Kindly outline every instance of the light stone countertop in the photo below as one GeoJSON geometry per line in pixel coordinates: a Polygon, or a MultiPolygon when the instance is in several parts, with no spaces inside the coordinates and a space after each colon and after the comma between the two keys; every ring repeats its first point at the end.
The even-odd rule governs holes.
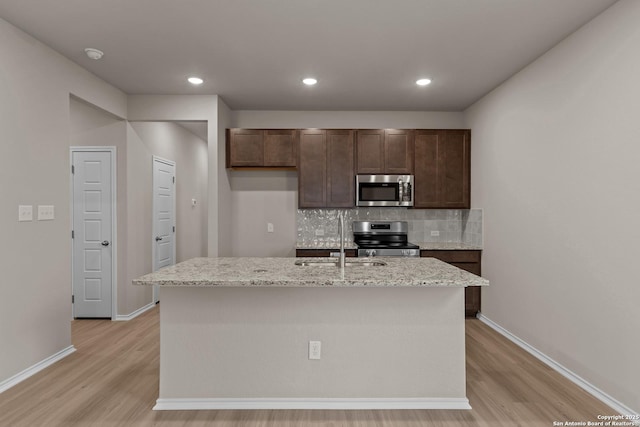
{"type": "MultiPolygon", "coordinates": [[[[310,250],[329,250],[339,252],[340,248],[333,243],[319,243],[317,244],[309,244],[305,245],[301,244],[297,244],[295,249],[310,250]]],[[[357,245],[352,242],[346,242],[344,248],[347,249],[357,249],[357,245]]]]}
{"type": "Polygon", "coordinates": [[[488,286],[489,282],[485,279],[433,258],[387,257],[363,258],[349,258],[348,261],[383,261],[388,265],[371,267],[355,266],[347,266],[342,273],[340,268],[331,266],[299,266],[294,264],[298,259],[315,262],[335,262],[336,258],[262,258],[238,257],[236,258],[194,258],[141,277],[133,281],[133,285],[212,287],[216,286],[227,287],[261,286],[284,287],[448,287],[488,286]]]}

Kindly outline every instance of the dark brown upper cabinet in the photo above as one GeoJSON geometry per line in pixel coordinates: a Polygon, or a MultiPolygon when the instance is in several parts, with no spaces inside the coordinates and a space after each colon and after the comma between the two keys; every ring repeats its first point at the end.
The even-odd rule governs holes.
{"type": "Polygon", "coordinates": [[[324,207],[326,203],[326,176],[327,154],[326,131],[317,129],[302,129],[300,133],[298,168],[298,206],[307,208],[318,207],[324,207]]]}
{"type": "Polygon", "coordinates": [[[355,207],[355,149],[354,132],[351,130],[327,130],[327,207],[355,207]]]}
{"type": "Polygon", "coordinates": [[[413,130],[400,129],[377,129],[372,130],[358,130],[356,142],[356,170],[358,174],[413,174],[414,166],[414,134],[413,130]]]}
{"type": "Polygon", "coordinates": [[[355,153],[354,134],[353,130],[337,130],[303,129],[300,133],[298,168],[298,206],[302,208],[325,207],[353,207],[355,203],[354,186],[354,157],[355,153]]]}
{"type": "Polygon", "coordinates": [[[228,129],[226,141],[226,166],[236,168],[266,167],[271,168],[295,168],[297,159],[298,131],[293,129],[271,129],[267,130],[253,129],[228,129]]]}
{"type": "Polygon", "coordinates": [[[415,184],[414,189],[415,193],[414,208],[470,209],[470,130],[415,130],[415,184]]]}

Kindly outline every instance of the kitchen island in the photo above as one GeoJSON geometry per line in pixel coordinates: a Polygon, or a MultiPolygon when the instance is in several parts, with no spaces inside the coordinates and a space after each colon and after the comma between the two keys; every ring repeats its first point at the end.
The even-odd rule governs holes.
{"type": "Polygon", "coordinates": [[[464,286],[488,286],[486,280],[432,258],[401,258],[349,259],[356,263],[341,269],[331,265],[335,258],[195,258],[134,280],[137,285],[159,285],[161,305],[160,390],[155,409],[468,409],[465,374],[464,286]],[[309,359],[311,341],[320,342],[320,359],[309,359]],[[364,262],[381,261],[387,265],[360,265],[364,262]]]}

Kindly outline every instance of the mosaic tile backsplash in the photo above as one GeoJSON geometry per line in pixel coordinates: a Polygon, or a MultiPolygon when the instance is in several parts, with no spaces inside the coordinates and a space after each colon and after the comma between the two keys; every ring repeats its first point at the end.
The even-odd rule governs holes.
{"type": "Polygon", "coordinates": [[[440,210],[372,207],[372,208],[338,209],[297,209],[297,245],[301,247],[312,246],[335,247],[339,246],[338,227],[338,212],[345,212],[345,230],[346,244],[353,246],[353,237],[351,229],[352,221],[400,220],[408,222],[408,238],[411,243],[462,243],[482,247],[482,209],[458,210],[440,210]]]}

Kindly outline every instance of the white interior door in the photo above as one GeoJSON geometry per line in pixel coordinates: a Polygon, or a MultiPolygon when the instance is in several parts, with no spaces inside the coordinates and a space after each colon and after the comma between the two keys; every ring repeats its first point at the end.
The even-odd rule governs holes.
{"type": "MultiPolygon", "coordinates": [[[[153,230],[152,234],[153,256],[153,269],[154,271],[167,266],[175,264],[176,252],[175,235],[176,237],[175,220],[175,162],[153,156],[153,230]]],[[[154,301],[158,302],[158,296],[157,287],[154,287],[154,301]]]]}
{"type": "Polygon", "coordinates": [[[73,315],[77,318],[112,318],[112,253],[113,229],[112,206],[112,153],[108,151],[72,151],[73,241],[73,300],[73,315]]]}

